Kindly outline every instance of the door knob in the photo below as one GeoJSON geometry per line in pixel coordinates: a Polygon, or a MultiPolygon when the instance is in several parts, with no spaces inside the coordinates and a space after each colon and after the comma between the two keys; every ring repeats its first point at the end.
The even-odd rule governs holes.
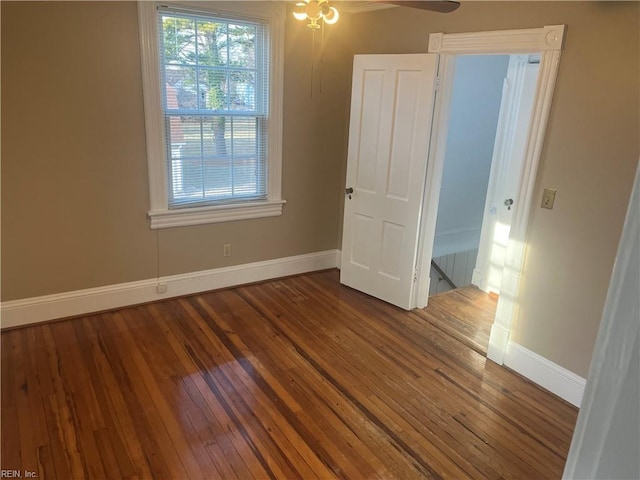
{"type": "Polygon", "coordinates": [[[349,199],[351,199],[354,191],[352,187],[349,187],[345,189],[345,192],[349,199]]]}
{"type": "Polygon", "coordinates": [[[511,206],[513,205],[514,201],[513,199],[509,198],[504,201],[504,205],[508,207],[506,208],[509,210],[511,210],[511,206]]]}

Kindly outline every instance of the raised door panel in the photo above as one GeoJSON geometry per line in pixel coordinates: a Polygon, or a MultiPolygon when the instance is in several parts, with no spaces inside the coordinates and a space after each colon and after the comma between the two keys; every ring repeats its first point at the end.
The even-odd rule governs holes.
{"type": "Polygon", "coordinates": [[[345,201],[341,274],[341,282],[352,287],[401,307],[410,308],[412,297],[420,211],[424,186],[433,104],[437,56],[425,54],[409,55],[369,55],[355,56],[354,67],[346,188],[353,188],[353,194],[345,201]]]}

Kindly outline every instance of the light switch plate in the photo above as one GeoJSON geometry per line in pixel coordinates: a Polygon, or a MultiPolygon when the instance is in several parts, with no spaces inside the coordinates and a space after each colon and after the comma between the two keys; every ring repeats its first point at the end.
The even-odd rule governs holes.
{"type": "Polygon", "coordinates": [[[542,199],[541,207],[544,208],[549,209],[553,209],[556,194],[557,190],[555,189],[549,188],[545,188],[544,191],[542,199]]]}

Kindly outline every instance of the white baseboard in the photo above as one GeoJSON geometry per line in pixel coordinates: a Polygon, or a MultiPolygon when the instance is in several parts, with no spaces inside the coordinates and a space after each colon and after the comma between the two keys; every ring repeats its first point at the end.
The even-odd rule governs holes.
{"type": "Polygon", "coordinates": [[[499,365],[503,365],[505,362],[505,355],[509,344],[510,330],[504,328],[496,319],[492,325],[489,338],[489,342],[487,350],[487,358],[493,361],[499,365]]]}
{"type": "Polygon", "coordinates": [[[206,291],[291,275],[337,267],[338,250],[325,251],[252,263],[145,280],[11,301],[3,302],[0,307],[1,318],[0,324],[3,329],[67,317],[80,315],[206,291]],[[165,286],[167,291],[159,293],[165,286]]]}
{"type": "MultiPolygon", "coordinates": [[[[215,269],[107,286],[5,302],[0,305],[0,327],[9,328],[45,321],[91,313],[211,290],[325,269],[340,267],[341,250],[319,252],[215,269]],[[158,293],[160,287],[166,287],[166,291],[158,293]]],[[[509,342],[504,359],[505,365],[576,406],[580,407],[586,380],[517,344],[509,342]]]]}
{"type": "Polygon", "coordinates": [[[480,289],[484,291],[483,286],[484,278],[481,272],[476,268],[474,268],[472,274],[472,284],[476,286],[480,289]]]}
{"type": "Polygon", "coordinates": [[[472,279],[471,283],[477,287],[481,290],[486,293],[494,293],[498,295],[500,294],[499,289],[493,288],[489,288],[485,277],[481,271],[474,267],[472,274],[472,279]]]}
{"type": "Polygon", "coordinates": [[[513,342],[508,342],[506,353],[504,360],[504,365],[526,377],[546,389],[574,405],[580,407],[585,388],[586,380],[579,376],[535,353],[513,342]]]}

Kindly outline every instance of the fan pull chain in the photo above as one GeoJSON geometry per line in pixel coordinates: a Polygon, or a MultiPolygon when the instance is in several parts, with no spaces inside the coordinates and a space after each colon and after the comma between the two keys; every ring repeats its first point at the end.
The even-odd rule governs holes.
{"type": "Polygon", "coordinates": [[[310,98],[313,99],[313,81],[314,77],[315,51],[315,29],[313,29],[312,32],[312,41],[311,62],[311,69],[310,90],[310,98]]]}

